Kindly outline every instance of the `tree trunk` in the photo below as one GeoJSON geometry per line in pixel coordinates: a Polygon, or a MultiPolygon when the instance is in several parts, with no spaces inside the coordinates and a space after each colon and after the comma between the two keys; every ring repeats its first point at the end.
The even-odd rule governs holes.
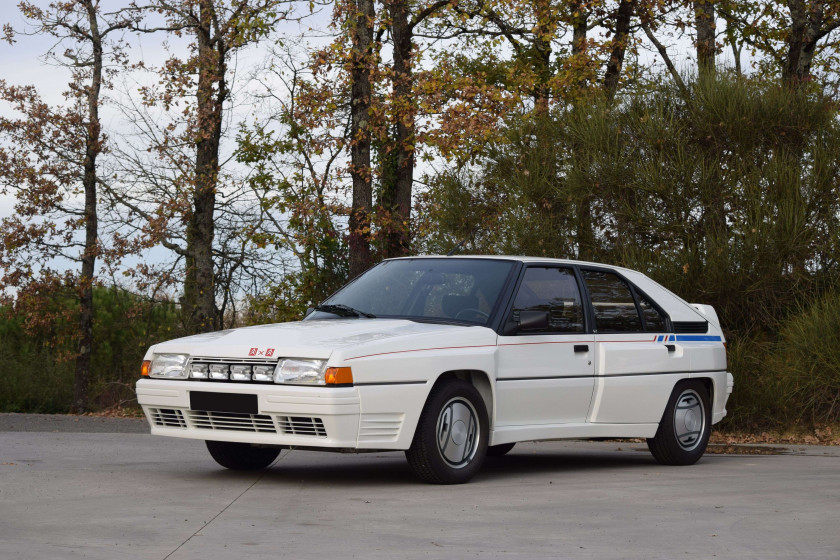
{"type": "Polygon", "coordinates": [[[187,242],[186,277],[184,285],[183,312],[187,328],[193,332],[211,332],[217,325],[218,320],[215,299],[214,270],[212,250],[214,235],[214,215],[219,167],[218,156],[222,124],[222,107],[226,92],[224,76],[224,53],[221,46],[214,49],[212,41],[212,24],[214,7],[211,0],[199,0],[199,24],[196,28],[198,47],[198,70],[195,178],[192,212],[186,230],[187,242]]]}
{"type": "Polygon", "coordinates": [[[617,91],[622,68],[630,33],[630,23],[635,10],[636,0],[620,0],[618,8],[615,16],[614,31],[614,35],[610,57],[607,64],[604,80],[604,90],[607,97],[610,101],[614,99],[617,91]]]}
{"type": "Polygon", "coordinates": [[[578,16],[573,18],[572,27],[573,27],[572,50],[573,56],[582,54],[586,52],[587,44],[586,44],[588,28],[588,14],[579,0],[574,0],[571,8],[572,12],[578,13],[578,16]]]}
{"type": "Polygon", "coordinates": [[[713,75],[715,71],[715,56],[716,52],[715,35],[715,0],[694,0],[695,23],[697,39],[696,44],[696,52],[699,77],[713,75]]]}
{"type": "Polygon", "coordinates": [[[743,76],[741,59],[741,55],[744,43],[742,38],[738,29],[738,22],[732,13],[731,7],[726,2],[720,5],[718,12],[726,22],[725,31],[726,41],[732,53],[734,61],[734,71],[737,76],[743,76]]]}
{"type": "Polygon", "coordinates": [[[409,227],[415,156],[414,148],[415,140],[415,122],[416,110],[412,92],[413,77],[411,60],[413,43],[413,34],[408,17],[408,8],[404,0],[394,0],[389,3],[389,13],[391,20],[391,33],[394,43],[393,66],[393,98],[395,121],[395,134],[393,148],[396,153],[392,196],[384,197],[385,201],[390,198],[390,208],[386,208],[388,217],[387,226],[386,257],[390,258],[407,255],[409,248],[409,227]]]}
{"type": "Polygon", "coordinates": [[[816,1],[810,11],[804,0],[788,0],[791,20],[791,27],[788,42],[788,50],[783,73],[784,79],[786,83],[795,87],[810,79],[811,66],[815,52],[817,42],[823,35],[821,34],[823,23],[824,7],[816,1]]]}
{"type": "Polygon", "coordinates": [[[533,95],[536,113],[541,116],[548,113],[551,92],[548,84],[553,76],[551,65],[551,57],[553,52],[552,43],[557,27],[556,7],[548,0],[536,0],[535,5],[536,24],[534,29],[533,56],[533,63],[536,76],[536,82],[533,95]]]}
{"type": "MultiPolygon", "coordinates": [[[[575,208],[575,242],[577,246],[577,258],[583,260],[592,260],[594,255],[594,235],[591,211],[592,197],[587,195],[577,201],[575,208]]],[[[572,56],[585,55],[587,48],[588,18],[589,14],[579,0],[574,0],[571,5],[571,11],[579,15],[572,20],[573,37],[572,42],[572,56]]],[[[584,88],[587,81],[582,77],[578,82],[579,87],[584,88]]],[[[573,146],[571,152],[575,153],[573,146]]]]}
{"type": "Polygon", "coordinates": [[[350,24],[352,28],[351,75],[351,125],[350,130],[351,174],[353,187],[351,212],[349,218],[349,278],[354,278],[366,270],[372,263],[370,241],[372,194],[370,117],[371,99],[371,66],[374,62],[373,51],[373,25],[375,17],[373,0],[355,0],[355,13],[352,17],[350,24]]]}
{"type": "Polygon", "coordinates": [[[99,32],[96,9],[91,0],[86,0],[84,6],[87,12],[93,51],[91,83],[87,89],[87,126],[85,144],[84,170],[82,179],[85,201],[84,211],[85,231],[84,252],[81,259],[82,265],[78,288],[80,309],[79,324],[80,335],[75,366],[74,391],[72,410],[77,413],[85,412],[87,405],[87,394],[93,342],[93,281],[98,250],[97,181],[96,159],[101,150],[101,130],[99,118],[99,99],[102,81],[103,55],[102,38],[99,32]]]}
{"type": "Polygon", "coordinates": [[[650,22],[646,21],[643,19],[641,23],[641,27],[648,38],[658,51],[669,72],[683,95],[687,94],[687,88],[669,55],[665,47],[654,35],[650,27],[650,22]]]}
{"type": "Polygon", "coordinates": [[[580,260],[591,261],[595,259],[595,237],[592,216],[592,195],[583,197],[577,204],[576,229],[577,258],[580,260]]]}

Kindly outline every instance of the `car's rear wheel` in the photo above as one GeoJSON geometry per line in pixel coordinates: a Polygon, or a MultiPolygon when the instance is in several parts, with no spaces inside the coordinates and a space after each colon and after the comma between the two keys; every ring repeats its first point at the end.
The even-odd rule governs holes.
{"type": "Polygon", "coordinates": [[[470,384],[462,380],[454,380],[435,387],[429,397],[421,415],[411,446],[406,452],[407,461],[415,475],[426,482],[438,484],[458,484],[469,481],[481,467],[487,453],[488,429],[487,413],[483,400],[477,390],[470,384]]]}
{"type": "Polygon", "coordinates": [[[647,441],[648,446],[655,459],[661,464],[670,465],[688,465],[697,462],[704,453],[709,439],[711,427],[711,409],[708,391],[704,383],[698,380],[683,380],[675,386],[655,436],[647,441]]]}
{"type": "Polygon", "coordinates": [[[210,441],[205,442],[210,454],[219,465],[232,470],[258,470],[269,466],[279,455],[281,449],[268,447],[256,447],[246,443],[210,441]]]}
{"type": "Polygon", "coordinates": [[[514,443],[509,443],[489,446],[487,450],[487,456],[492,457],[500,457],[505,455],[512,450],[515,445],[515,441],[514,443]]]}

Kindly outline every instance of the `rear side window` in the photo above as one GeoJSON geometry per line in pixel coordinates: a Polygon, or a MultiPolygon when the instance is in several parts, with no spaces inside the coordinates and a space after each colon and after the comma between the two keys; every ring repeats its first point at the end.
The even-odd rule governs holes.
{"type": "Polygon", "coordinates": [[[582,273],[591,298],[595,317],[597,332],[643,332],[641,319],[637,309],[633,295],[627,283],[615,274],[601,271],[583,270],[582,273]]]}
{"type": "Polygon", "coordinates": [[[637,291],[636,292],[639,300],[639,304],[645,324],[645,330],[648,332],[667,332],[667,329],[665,317],[652,305],[648,299],[637,291]]]}
{"type": "Polygon", "coordinates": [[[573,270],[564,268],[528,267],[515,299],[513,308],[514,320],[518,320],[518,312],[525,310],[549,311],[549,328],[539,329],[540,333],[584,333],[583,308],[579,290],[573,270]]]}

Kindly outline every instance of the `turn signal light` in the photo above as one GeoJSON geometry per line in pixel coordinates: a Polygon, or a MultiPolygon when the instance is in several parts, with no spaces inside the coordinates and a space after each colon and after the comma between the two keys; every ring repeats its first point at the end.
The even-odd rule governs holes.
{"type": "Polygon", "coordinates": [[[352,372],[350,367],[331,367],[326,369],[325,376],[325,385],[339,385],[352,384],[353,382],[352,372]]]}
{"type": "Polygon", "coordinates": [[[147,360],[142,362],[141,371],[141,376],[146,377],[148,377],[150,372],[151,365],[151,361],[147,360]]]}

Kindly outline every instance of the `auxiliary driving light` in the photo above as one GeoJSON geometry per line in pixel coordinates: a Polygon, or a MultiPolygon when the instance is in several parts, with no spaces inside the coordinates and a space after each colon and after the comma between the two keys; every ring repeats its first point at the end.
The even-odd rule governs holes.
{"type": "Polygon", "coordinates": [[[210,379],[215,380],[229,380],[229,366],[226,364],[209,364],[209,375],[210,379]]]}
{"type": "Polygon", "coordinates": [[[230,380],[235,381],[251,381],[251,365],[231,365],[230,368],[230,380]]]}
{"type": "Polygon", "coordinates": [[[197,379],[208,379],[209,371],[208,364],[198,363],[192,363],[190,370],[190,378],[197,379]]]}
{"type": "Polygon", "coordinates": [[[254,365],[253,368],[253,381],[264,382],[273,382],[274,378],[275,365],[254,365]]]}

